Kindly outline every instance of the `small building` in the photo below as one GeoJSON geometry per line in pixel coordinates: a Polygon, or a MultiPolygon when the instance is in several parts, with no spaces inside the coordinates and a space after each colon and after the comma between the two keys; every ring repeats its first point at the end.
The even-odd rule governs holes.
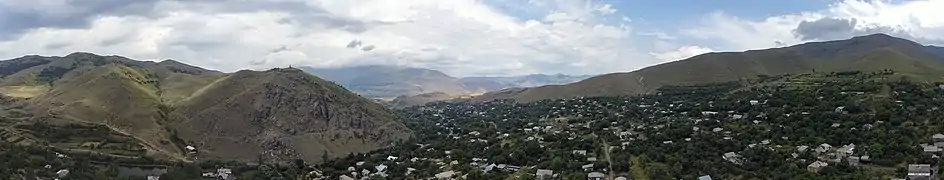
{"type": "Polygon", "coordinates": [[[58,171],[57,170],[56,174],[59,178],[63,178],[67,176],[71,172],[67,169],[62,169],[58,171]]]}
{"type": "Polygon", "coordinates": [[[452,177],[456,174],[455,171],[447,171],[436,174],[435,177],[436,179],[443,180],[452,179],[452,177]]]}
{"type": "Polygon", "coordinates": [[[588,180],[603,180],[605,177],[606,176],[602,173],[600,172],[592,172],[588,174],[587,177],[588,180]]]}
{"type": "Polygon", "coordinates": [[[941,134],[940,133],[932,135],[932,141],[935,142],[944,142],[944,134],[941,134]]]}
{"type": "Polygon", "coordinates": [[[585,150],[574,150],[573,149],[572,154],[577,155],[587,155],[587,151],[585,150]]]}
{"type": "Polygon", "coordinates": [[[227,168],[219,168],[217,171],[217,175],[219,179],[226,180],[230,180],[235,178],[232,173],[232,170],[227,168]]]}
{"type": "Polygon", "coordinates": [[[807,170],[810,172],[817,173],[828,165],[828,163],[820,161],[815,161],[807,166],[807,170]]]}
{"type": "Polygon", "coordinates": [[[847,163],[851,166],[858,166],[860,164],[861,158],[857,156],[850,156],[846,158],[847,163]]]}
{"type": "Polygon", "coordinates": [[[592,170],[592,169],[594,166],[594,164],[588,164],[581,166],[582,169],[586,171],[592,170]]]}
{"type": "Polygon", "coordinates": [[[552,170],[542,169],[538,169],[536,172],[536,176],[539,180],[543,180],[552,179],[553,177],[553,172],[552,170]]]}
{"type": "Polygon", "coordinates": [[[709,176],[711,175],[706,175],[698,177],[698,180],[711,180],[713,179],[709,176]]]}
{"type": "Polygon", "coordinates": [[[342,175],[338,178],[341,180],[355,180],[355,179],[346,175],[342,175]]]}
{"type": "Polygon", "coordinates": [[[741,163],[741,156],[738,154],[734,152],[728,152],[723,155],[723,159],[728,161],[732,163],[740,165],[741,163]]]}
{"type": "Polygon", "coordinates": [[[936,180],[937,174],[936,169],[938,168],[934,167],[933,167],[929,164],[909,164],[908,167],[907,178],[905,179],[912,180],[936,180]]]}
{"type": "Polygon", "coordinates": [[[628,180],[628,178],[620,176],[621,177],[617,177],[613,180],[628,180]]]}
{"type": "Polygon", "coordinates": [[[158,180],[161,178],[158,176],[147,176],[147,178],[146,176],[147,180],[158,180]]]}
{"type": "Polygon", "coordinates": [[[815,152],[820,153],[824,153],[832,149],[832,146],[828,144],[824,143],[814,149],[815,152]]]}

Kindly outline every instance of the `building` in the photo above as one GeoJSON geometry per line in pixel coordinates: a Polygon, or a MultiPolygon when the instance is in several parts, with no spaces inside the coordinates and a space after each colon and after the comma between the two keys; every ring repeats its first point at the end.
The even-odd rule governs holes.
{"type": "Polygon", "coordinates": [[[355,179],[346,175],[342,175],[338,178],[341,180],[355,180],[355,179]]]}
{"type": "Polygon", "coordinates": [[[817,173],[828,165],[828,163],[820,161],[816,161],[807,166],[807,170],[810,172],[817,173]]]}
{"type": "Polygon", "coordinates": [[[542,169],[538,169],[536,173],[536,177],[540,180],[545,180],[554,178],[553,177],[553,172],[552,170],[542,169]]]}
{"type": "Polygon", "coordinates": [[[937,170],[936,172],[937,167],[933,167],[929,164],[909,164],[908,167],[908,171],[906,179],[911,180],[938,180],[937,170]]]}
{"type": "Polygon", "coordinates": [[[603,173],[599,172],[592,172],[588,174],[588,180],[602,180],[606,177],[605,176],[603,173]]]}
{"type": "Polygon", "coordinates": [[[235,179],[235,176],[233,174],[231,169],[225,168],[219,168],[217,171],[217,177],[221,180],[230,180],[235,179]]]}
{"type": "Polygon", "coordinates": [[[446,171],[436,174],[435,177],[436,179],[443,180],[452,179],[452,175],[453,176],[456,174],[455,171],[446,171]]]}
{"type": "Polygon", "coordinates": [[[706,175],[698,177],[698,180],[712,180],[710,176],[711,175],[706,175]]]}

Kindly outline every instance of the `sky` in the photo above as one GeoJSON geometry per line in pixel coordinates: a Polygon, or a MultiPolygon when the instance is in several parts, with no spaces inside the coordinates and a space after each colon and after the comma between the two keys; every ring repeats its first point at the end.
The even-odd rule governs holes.
{"type": "Polygon", "coordinates": [[[278,67],[307,66],[326,68],[366,65],[393,65],[436,69],[454,76],[502,76],[532,74],[599,74],[631,71],[654,65],[683,59],[708,52],[739,51],[787,46],[813,41],[835,40],[876,33],[883,33],[931,45],[944,45],[944,0],[789,0],[767,1],[744,0],[383,0],[116,0],[1,0],[0,5],[0,59],[10,59],[29,55],[64,56],[73,52],[88,52],[104,55],[118,55],[140,60],[157,61],[171,59],[206,68],[229,72],[245,69],[262,70],[278,67]]]}

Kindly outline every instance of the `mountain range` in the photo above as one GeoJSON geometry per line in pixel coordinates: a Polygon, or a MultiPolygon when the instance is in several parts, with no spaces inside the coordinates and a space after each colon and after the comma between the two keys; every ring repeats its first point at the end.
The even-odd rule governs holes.
{"type": "Polygon", "coordinates": [[[467,95],[471,95],[510,88],[533,87],[554,84],[564,84],[576,82],[592,76],[573,76],[561,74],[549,75],[541,74],[501,77],[465,77],[461,78],[453,77],[437,70],[407,67],[375,65],[357,66],[337,68],[324,68],[302,67],[305,71],[328,80],[338,83],[354,92],[366,97],[391,101],[398,106],[409,106],[434,101],[450,99],[467,95]]]}
{"type": "Polygon", "coordinates": [[[248,161],[263,160],[285,161],[298,158],[313,162],[320,162],[323,156],[335,157],[364,152],[388,146],[395,141],[409,137],[411,133],[387,108],[348,91],[343,87],[293,68],[278,68],[265,71],[252,71],[246,70],[230,73],[208,70],[171,60],[158,62],[138,61],[119,56],[103,56],[87,53],[75,53],[62,57],[26,56],[0,62],[0,106],[5,117],[0,120],[0,140],[53,147],[64,151],[100,153],[115,157],[135,157],[146,156],[185,161],[205,158],[248,161]]]}
{"type": "Polygon", "coordinates": [[[822,71],[871,71],[892,70],[906,77],[926,81],[936,81],[944,77],[944,48],[933,46],[925,46],[912,41],[883,34],[874,34],[843,40],[820,42],[813,42],[786,47],[738,52],[718,52],[699,55],[690,58],[643,68],[632,72],[614,73],[597,76],[566,85],[551,85],[529,88],[511,89],[492,92],[475,97],[474,101],[486,101],[500,99],[512,99],[522,102],[550,99],[558,99],[591,96],[605,96],[634,95],[654,92],[662,86],[686,85],[724,82],[758,78],[759,75],[773,75],[822,71]]]}

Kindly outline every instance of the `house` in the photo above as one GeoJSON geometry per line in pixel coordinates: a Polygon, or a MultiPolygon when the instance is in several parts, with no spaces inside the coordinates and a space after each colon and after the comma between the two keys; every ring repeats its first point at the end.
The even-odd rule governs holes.
{"type": "Polygon", "coordinates": [[[435,177],[436,179],[443,180],[452,179],[452,175],[453,176],[457,173],[454,171],[446,171],[436,174],[435,177]]]}
{"type": "Polygon", "coordinates": [[[711,179],[710,175],[706,175],[698,177],[698,180],[711,180],[711,179]]]}
{"type": "Polygon", "coordinates": [[[490,164],[488,165],[485,167],[484,167],[483,171],[485,172],[489,172],[493,170],[498,166],[494,164],[490,164]]]}
{"type": "Polygon", "coordinates": [[[932,141],[935,142],[944,142],[944,134],[941,134],[940,133],[932,135],[932,141]]]}
{"type": "Polygon", "coordinates": [[[847,162],[850,166],[858,166],[860,163],[861,158],[857,156],[851,156],[846,158],[847,162]]]}
{"type": "Polygon", "coordinates": [[[217,177],[220,179],[226,180],[230,180],[235,179],[235,178],[232,173],[232,170],[227,168],[219,168],[217,171],[217,177]]]}
{"type": "Polygon", "coordinates": [[[587,153],[587,151],[585,150],[574,150],[573,149],[572,154],[577,155],[586,155],[587,153]]]}
{"type": "Polygon", "coordinates": [[[67,176],[70,172],[70,171],[66,169],[62,169],[58,171],[57,170],[56,174],[59,178],[63,178],[67,176]]]}
{"type": "Polygon", "coordinates": [[[757,100],[751,100],[748,102],[752,105],[758,105],[759,103],[759,101],[757,100]]]}
{"type": "Polygon", "coordinates": [[[146,176],[147,180],[158,180],[161,178],[158,176],[147,176],[147,178],[146,176]]]}
{"type": "Polygon", "coordinates": [[[536,177],[540,180],[544,180],[553,178],[553,172],[552,170],[542,169],[538,169],[536,172],[536,177]]]}
{"type": "Polygon", "coordinates": [[[382,164],[377,166],[374,168],[378,171],[375,172],[384,172],[387,168],[387,166],[382,164]]]}
{"type": "Polygon", "coordinates": [[[741,156],[738,154],[734,152],[728,152],[723,155],[723,159],[733,163],[736,164],[740,164],[741,162],[741,156]]]}
{"type": "Polygon", "coordinates": [[[798,152],[802,153],[807,151],[809,148],[809,146],[801,145],[802,146],[798,146],[796,147],[798,152]]]}
{"type": "Polygon", "coordinates": [[[832,146],[828,144],[824,143],[814,149],[815,152],[820,153],[824,153],[832,149],[832,146]]]}
{"type": "Polygon", "coordinates": [[[807,170],[810,172],[817,173],[825,167],[829,165],[825,162],[819,161],[815,161],[807,166],[807,170]]]}
{"type": "Polygon", "coordinates": [[[845,145],[836,150],[836,153],[839,155],[837,156],[844,157],[850,155],[854,153],[855,145],[853,144],[848,144],[850,145],[845,145]]]}
{"type": "Polygon", "coordinates": [[[394,156],[388,156],[386,159],[390,161],[394,161],[398,159],[398,157],[394,156]]]}
{"type": "Polygon", "coordinates": [[[620,176],[622,177],[617,177],[613,180],[628,180],[628,178],[624,177],[620,176]]]}
{"type": "Polygon", "coordinates": [[[594,164],[587,164],[580,167],[582,168],[582,169],[586,171],[591,170],[594,166],[594,164]]]}
{"type": "Polygon", "coordinates": [[[605,176],[603,173],[599,172],[592,172],[587,175],[588,178],[586,179],[591,180],[603,180],[605,176]]]}
{"type": "Polygon", "coordinates": [[[586,160],[590,162],[596,162],[597,160],[597,158],[595,157],[588,157],[586,160]]]}
{"type": "Polygon", "coordinates": [[[936,154],[940,153],[942,150],[942,148],[931,145],[923,144],[921,145],[920,145],[925,153],[936,154]]]}
{"type": "Polygon", "coordinates": [[[937,174],[936,167],[933,167],[929,164],[909,164],[908,166],[907,177],[906,179],[911,180],[936,180],[938,175],[937,174]]]}

